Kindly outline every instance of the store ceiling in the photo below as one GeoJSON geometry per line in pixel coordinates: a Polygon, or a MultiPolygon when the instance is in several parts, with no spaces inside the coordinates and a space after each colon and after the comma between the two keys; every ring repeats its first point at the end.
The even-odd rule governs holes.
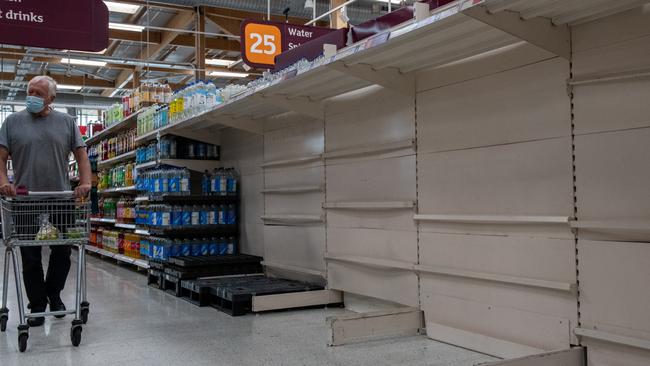
{"type": "MultiPolygon", "coordinates": [[[[94,54],[57,50],[0,45],[0,101],[19,100],[28,80],[37,75],[50,73],[60,84],[80,86],[79,90],[65,90],[60,92],[91,96],[118,97],[128,92],[132,85],[127,79],[136,72],[140,81],[165,82],[179,86],[194,79],[192,65],[195,61],[194,34],[185,32],[195,30],[195,18],[192,14],[195,6],[207,6],[207,12],[216,15],[213,19],[237,18],[219,25],[213,20],[206,21],[206,32],[213,34],[238,34],[238,23],[245,18],[266,18],[267,0],[157,0],[149,2],[142,0],[115,0],[121,3],[128,3],[140,6],[135,14],[110,12],[110,23],[141,25],[162,28],[174,28],[174,32],[158,29],[147,29],[141,32],[110,30],[110,45],[103,54],[94,54]],[[81,59],[105,62],[105,66],[75,65],[61,62],[62,58],[81,59]],[[170,42],[164,41],[169,33],[173,35],[170,42]],[[219,18],[218,14],[229,14],[224,18],[219,18]],[[144,57],[153,51],[158,51],[149,57],[144,57]]],[[[312,8],[304,8],[305,0],[271,0],[271,13],[277,20],[284,19],[282,12],[289,7],[290,22],[303,24],[312,18],[312,8]]],[[[239,40],[225,37],[207,36],[206,58],[215,58],[233,60],[239,60],[239,40]]],[[[373,0],[360,0],[347,8],[351,24],[357,24],[385,13],[387,3],[373,0]]],[[[329,10],[329,0],[316,0],[317,13],[321,14],[329,10]]],[[[235,82],[247,82],[248,80],[220,78],[213,81],[219,85],[235,82]]],[[[242,65],[238,64],[233,71],[240,71],[242,65]]]]}

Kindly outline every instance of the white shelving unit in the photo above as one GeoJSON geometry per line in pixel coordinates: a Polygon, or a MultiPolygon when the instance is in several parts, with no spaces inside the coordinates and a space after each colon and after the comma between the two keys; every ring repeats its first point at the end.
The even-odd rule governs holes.
{"type": "Polygon", "coordinates": [[[87,245],[85,247],[87,251],[98,254],[105,257],[116,259],[117,261],[134,265],[142,269],[149,269],[149,264],[145,260],[128,257],[124,255],[120,254],[113,253],[96,247],[87,245]]]}
{"type": "Polygon", "coordinates": [[[134,160],[136,155],[136,151],[134,150],[120,155],[113,158],[98,162],[98,167],[103,168],[109,166],[114,165],[121,162],[132,160],[134,160]]]}

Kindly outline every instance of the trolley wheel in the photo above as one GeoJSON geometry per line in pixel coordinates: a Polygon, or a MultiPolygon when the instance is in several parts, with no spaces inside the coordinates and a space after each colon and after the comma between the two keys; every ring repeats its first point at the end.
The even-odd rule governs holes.
{"type": "Polygon", "coordinates": [[[79,325],[73,325],[71,329],[71,333],[70,333],[72,345],[76,347],[78,347],[81,341],[82,327],[79,325]]]}
{"type": "Polygon", "coordinates": [[[86,324],[88,320],[89,309],[89,305],[91,305],[87,302],[83,302],[80,304],[81,308],[81,319],[83,324],[86,324]]]}
{"type": "Polygon", "coordinates": [[[27,342],[29,337],[28,333],[24,332],[23,333],[19,333],[18,338],[19,351],[22,353],[25,352],[25,351],[27,347],[27,342]]]}
{"type": "Polygon", "coordinates": [[[88,320],[89,310],[90,309],[81,309],[81,319],[83,324],[86,324],[88,320]]]}
{"type": "Polygon", "coordinates": [[[6,330],[8,320],[8,316],[3,314],[3,315],[0,316],[0,330],[1,332],[5,332],[6,330]]]}

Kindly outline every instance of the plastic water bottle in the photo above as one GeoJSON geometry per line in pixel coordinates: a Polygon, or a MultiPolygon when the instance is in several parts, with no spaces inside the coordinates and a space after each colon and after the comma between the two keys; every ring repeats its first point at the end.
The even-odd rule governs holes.
{"type": "Polygon", "coordinates": [[[226,219],[226,224],[229,225],[234,225],[237,223],[236,220],[236,210],[235,205],[231,204],[227,206],[226,219]]]}
{"type": "Polygon", "coordinates": [[[228,252],[228,242],[226,238],[225,237],[221,237],[219,240],[219,255],[226,255],[228,252]]]}
{"type": "Polygon", "coordinates": [[[211,178],[209,173],[208,170],[205,170],[202,179],[202,193],[205,197],[205,195],[209,195],[211,192],[211,188],[210,184],[211,182],[211,178]]]}
{"type": "Polygon", "coordinates": [[[231,237],[233,236],[229,237],[227,247],[227,254],[232,255],[235,253],[236,245],[236,241],[235,237],[231,237]]]}
{"type": "Polygon", "coordinates": [[[226,206],[222,205],[219,205],[217,211],[218,225],[225,225],[227,221],[226,220],[226,206]]]}
{"type": "Polygon", "coordinates": [[[209,108],[213,108],[217,103],[216,99],[217,89],[213,82],[212,81],[208,81],[206,85],[206,107],[209,108]]]}
{"type": "Polygon", "coordinates": [[[213,237],[209,239],[209,255],[212,256],[217,255],[218,253],[218,239],[213,237]]]}
{"type": "Polygon", "coordinates": [[[175,228],[179,228],[183,226],[183,213],[182,206],[178,205],[176,205],[172,207],[171,216],[171,226],[175,228]]]}
{"type": "Polygon", "coordinates": [[[192,222],[191,218],[192,216],[192,210],[191,206],[187,205],[186,205],[182,207],[182,227],[186,227],[191,226],[192,222]]]}
{"type": "Polygon", "coordinates": [[[198,205],[193,205],[191,211],[191,225],[194,226],[198,226],[200,222],[200,209],[198,205]]]}
{"type": "Polygon", "coordinates": [[[209,210],[207,206],[204,205],[200,207],[199,216],[199,225],[203,226],[207,226],[209,223],[208,218],[209,220],[209,210]]]}
{"type": "Polygon", "coordinates": [[[214,225],[218,224],[218,222],[217,213],[214,205],[208,207],[208,225],[214,225]]]}
{"type": "Polygon", "coordinates": [[[211,194],[214,195],[218,195],[219,189],[220,187],[218,177],[217,169],[215,168],[211,177],[211,194]]]}
{"type": "Polygon", "coordinates": [[[225,170],[222,168],[220,168],[218,173],[219,175],[219,195],[223,196],[227,195],[228,190],[227,187],[227,176],[225,170]]]}
{"type": "Polygon", "coordinates": [[[237,176],[233,167],[229,169],[226,176],[227,178],[227,194],[230,195],[237,195],[237,176]]]}
{"type": "Polygon", "coordinates": [[[161,172],[162,185],[162,189],[161,192],[165,194],[169,193],[169,182],[171,175],[169,170],[166,170],[161,172]]]}
{"type": "Polygon", "coordinates": [[[190,195],[190,182],[189,184],[190,177],[190,173],[188,169],[183,169],[181,175],[181,194],[184,195],[190,195]]]}
{"type": "Polygon", "coordinates": [[[168,205],[163,205],[160,210],[161,214],[161,227],[166,228],[172,227],[171,226],[171,207],[168,205]]]}
{"type": "Polygon", "coordinates": [[[170,137],[169,139],[168,137],[169,145],[169,154],[168,154],[170,159],[176,159],[177,157],[177,143],[175,138],[174,137],[170,137]]]}

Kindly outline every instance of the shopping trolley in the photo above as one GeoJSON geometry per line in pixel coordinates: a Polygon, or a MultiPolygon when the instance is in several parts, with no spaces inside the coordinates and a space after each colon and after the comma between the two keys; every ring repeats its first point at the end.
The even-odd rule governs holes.
{"type": "Polygon", "coordinates": [[[19,314],[18,341],[20,353],[26,350],[29,333],[27,318],[75,314],[70,333],[72,344],[77,347],[81,342],[82,325],[88,321],[89,305],[86,299],[85,248],[88,239],[90,223],[89,217],[90,203],[74,199],[74,192],[27,192],[23,191],[13,198],[0,198],[0,207],[3,239],[2,243],[6,246],[3,282],[2,305],[0,309],[0,331],[5,332],[8,319],[7,299],[10,261],[13,265],[19,314]],[[16,248],[25,247],[60,246],[63,245],[77,246],[78,250],[75,308],[71,310],[26,314],[22,289],[22,274],[16,248]]]}

